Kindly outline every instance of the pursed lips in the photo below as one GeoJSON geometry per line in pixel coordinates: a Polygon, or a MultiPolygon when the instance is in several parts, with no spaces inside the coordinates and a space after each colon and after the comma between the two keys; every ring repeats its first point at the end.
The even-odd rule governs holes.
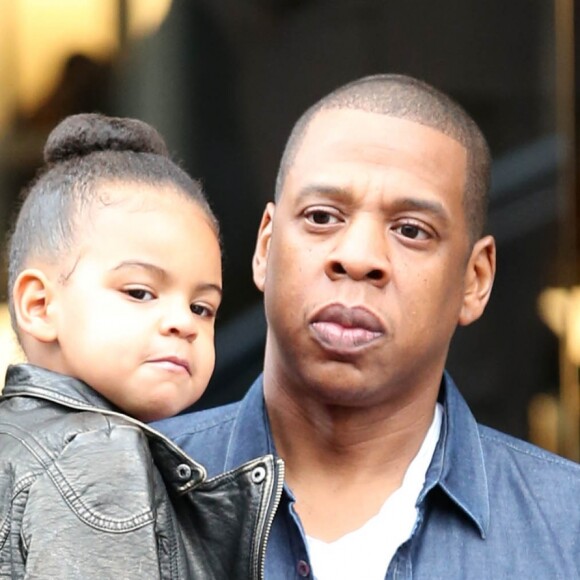
{"type": "Polygon", "coordinates": [[[314,315],[310,324],[317,338],[326,346],[339,351],[351,351],[367,345],[384,335],[385,331],[384,325],[377,316],[362,306],[350,307],[340,304],[332,304],[325,307],[314,315]]]}
{"type": "Polygon", "coordinates": [[[157,358],[148,360],[149,363],[161,364],[169,370],[177,370],[184,369],[191,377],[191,372],[189,364],[185,359],[175,356],[165,356],[157,358]]]}

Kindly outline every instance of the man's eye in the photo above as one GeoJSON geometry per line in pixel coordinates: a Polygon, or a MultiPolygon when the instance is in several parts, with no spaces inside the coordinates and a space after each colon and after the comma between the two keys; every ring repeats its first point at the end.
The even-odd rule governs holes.
{"type": "Polygon", "coordinates": [[[424,240],[429,238],[429,234],[422,228],[417,225],[413,224],[402,224],[394,229],[404,237],[411,239],[424,240]]]}
{"type": "Polygon", "coordinates": [[[312,210],[306,213],[306,219],[312,223],[316,225],[328,225],[338,223],[338,217],[332,214],[327,211],[321,210],[312,210]]]}
{"type": "Polygon", "coordinates": [[[142,301],[147,301],[152,300],[155,298],[152,292],[144,289],[138,288],[125,289],[125,293],[135,300],[142,301]]]}
{"type": "Polygon", "coordinates": [[[191,312],[196,315],[203,317],[212,317],[215,315],[215,311],[207,306],[201,304],[197,304],[193,303],[190,307],[191,312]]]}

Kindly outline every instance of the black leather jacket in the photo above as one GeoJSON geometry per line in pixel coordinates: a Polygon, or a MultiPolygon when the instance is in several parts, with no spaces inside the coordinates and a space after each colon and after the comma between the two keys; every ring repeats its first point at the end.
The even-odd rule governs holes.
{"type": "Polygon", "coordinates": [[[250,580],[263,578],[264,558],[269,531],[283,485],[283,463],[268,454],[229,472],[208,480],[205,470],[162,434],[118,412],[104,399],[82,382],[30,365],[10,366],[0,402],[0,578],[23,579],[157,579],[250,580]]]}

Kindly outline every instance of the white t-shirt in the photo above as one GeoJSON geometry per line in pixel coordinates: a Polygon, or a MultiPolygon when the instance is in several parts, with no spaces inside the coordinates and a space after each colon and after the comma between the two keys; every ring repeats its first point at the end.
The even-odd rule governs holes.
{"type": "Polygon", "coordinates": [[[414,528],[417,516],[416,502],[424,484],[426,473],[431,461],[440,433],[442,418],[442,406],[437,403],[433,420],[419,451],[407,469],[401,487],[391,494],[378,513],[369,520],[360,528],[343,536],[334,542],[329,543],[307,536],[307,543],[312,569],[316,580],[351,580],[355,578],[363,580],[384,580],[391,560],[399,547],[410,538],[414,528]]]}

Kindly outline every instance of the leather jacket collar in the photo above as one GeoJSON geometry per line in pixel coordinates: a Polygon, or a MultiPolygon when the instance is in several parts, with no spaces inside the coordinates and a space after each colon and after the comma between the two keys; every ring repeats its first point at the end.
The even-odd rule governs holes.
{"type": "Polygon", "coordinates": [[[2,393],[2,397],[21,396],[30,396],[50,400],[74,409],[121,411],[113,406],[110,402],[95,391],[85,383],[75,378],[64,375],[30,364],[9,365],[6,375],[6,384],[2,393]]]}
{"type": "Polygon", "coordinates": [[[191,458],[169,439],[148,425],[125,414],[85,383],[77,379],[30,364],[9,365],[6,376],[6,383],[0,398],[27,397],[46,400],[74,410],[91,411],[121,418],[127,422],[140,427],[148,437],[154,458],[163,466],[167,484],[177,492],[182,493],[195,488],[207,479],[207,473],[205,467],[191,458]],[[187,478],[183,477],[184,465],[188,465],[187,478]]]}

